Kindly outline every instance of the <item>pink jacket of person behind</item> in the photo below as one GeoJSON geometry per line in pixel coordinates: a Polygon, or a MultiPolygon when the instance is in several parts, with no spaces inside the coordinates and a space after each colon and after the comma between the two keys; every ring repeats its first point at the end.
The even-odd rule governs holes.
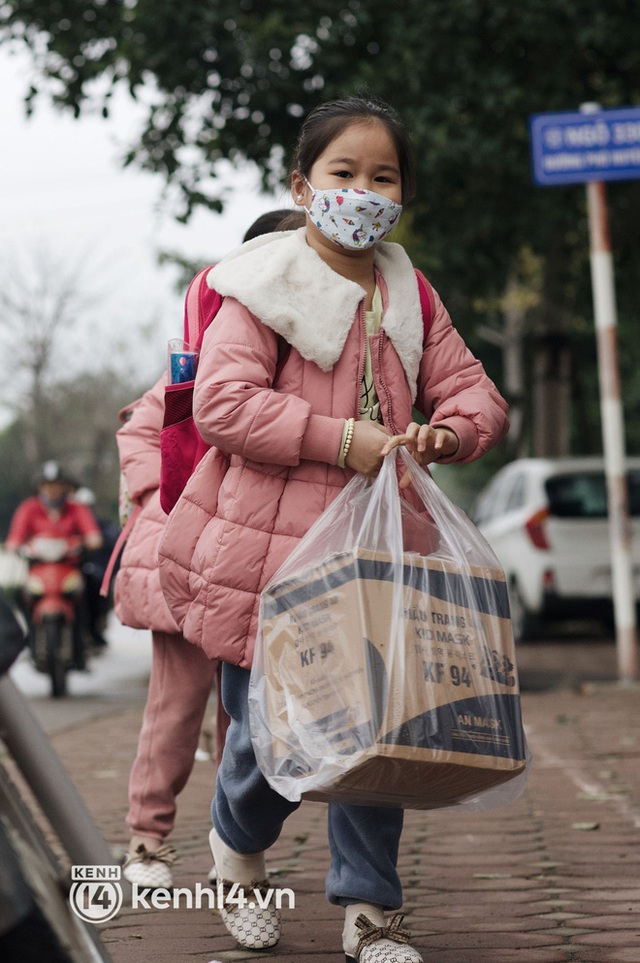
{"type": "MultiPolygon", "coordinates": [[[[363,288],[335,274],[306,242],[304,230],[254,239],[223,260],[208,276],[208,283],[226,298],[213,325],[205,332],[194,394],[194,418],[205,441],[217,447],[206,454],[172,512],[160,545],[161,582],[169,605],[186,638],[211,656],[249,668],[257,630],[260,592],[313,523],[354,474],[336,466],[345,418],[357,417],[365,351],[363,288]],[[275,386],[279,335],[292,345],[275,386]]],[[[454,460],[462,462],[477,458],[501,439],[507,430],[506,403],[457,333],[439,297],[425,350],[419,293],[413,268],[402,247],[385,241],[377,246],[375,264],[384,307],[381,333],[371,339],[373,376],[385,424],[394,434],[405,430],[412,419],[413,403],[434,425],[447,425],[457,433],[460,444],[454,460]]]]}
{"type": "Polygon", "coordinates": [[[125,410],[131,413],[129,418],[118,431],[116,436],[121,464],[131,499],[142,507],[125,545],[114,589],[115,612],[123,624],[133,627],[168,633],[178,633],[179,629],[167,605],[160,585],[158,566],[158,546],[168,518],[161,507],[159,496],[160,472],[160,434],[164,412],[164,387],[166,380],[163,375],[142,398],[125,410]]]}

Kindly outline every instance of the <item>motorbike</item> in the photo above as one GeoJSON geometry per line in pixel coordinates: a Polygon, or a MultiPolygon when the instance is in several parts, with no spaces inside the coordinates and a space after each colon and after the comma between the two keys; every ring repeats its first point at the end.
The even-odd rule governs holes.
{"type": "Polygon", "coordinates": [[[67,692],[67,674],[72,669],[83,669],[85,665],[85,647],[79,617],[79,611],[84,589],[84,580],[81,569],[81,544],[80,539],[38,536],[30,541],[23,549],[29,568],[25,591],[25,601],[30,624],[30,646],[32,659],[36,669],[50,676],[52,698],[64,697],[67,692]]]}

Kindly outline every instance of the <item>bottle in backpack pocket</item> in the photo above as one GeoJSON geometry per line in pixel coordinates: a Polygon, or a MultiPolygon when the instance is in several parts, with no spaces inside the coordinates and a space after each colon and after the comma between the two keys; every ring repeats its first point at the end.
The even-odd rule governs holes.
{"type": "Polygon", "coordinates": [[[168,363],[169,383],[174,384],[180,384],[194,380],[196,372],[199,352],[181,339],[171,339],[168,345],[168,363]]]}

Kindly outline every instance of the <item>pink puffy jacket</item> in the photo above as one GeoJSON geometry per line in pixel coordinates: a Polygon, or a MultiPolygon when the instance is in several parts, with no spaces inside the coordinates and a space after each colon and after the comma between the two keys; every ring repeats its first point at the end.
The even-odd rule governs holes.
{"type": "MultiPolygon", "coordinates": [[[[339,276],[307,245],[303,230],[255,238],[224,259],[208,276],[208,283],[226,297],[214,323],[205,334],[196,381],[193,410],[199,431],[213,448],[204,457],[171,514],[160,545],[161,582],[169,605],[186,638],[204,649],[208,655],[249,668],[256,634],[260,592],[307,530],[354,474],[336,466],[345,418],[357,417],[365,352],[364,293],[358,284],[339,276]],[[292,346],[275,385],[279,334],[292,346]]],[[[418,286],[412,266],[400,245],[383,242],[376,247],[375,264],[384,307],[381,333],[371,339],[373,374],[385,425],[398,434],[411,422],[413,403],[435,424],[452,427],[460,442],[454,461],[471,461],[501,440],[507,429],[506,403],[453,327],[439,296],[425,350],[418,286]]]]}
{"type": "Polygon", "coordinates": [[[166,603],[160,584],[157,558],[159,542],[168,518],[160,506],[159,493],[160,471],[160,433],[164,412],[164,386],[167,379],[163,375],[154,386],[137,402],[124,410],[131,415],[116,434],[121,467],[126,479],[129,493],[134,503],[142,505],[126,543],[115,582],[114,599],[116,614],[123,624],[133,627],[168,633],[178,633],[179,629],[166,603]]]}

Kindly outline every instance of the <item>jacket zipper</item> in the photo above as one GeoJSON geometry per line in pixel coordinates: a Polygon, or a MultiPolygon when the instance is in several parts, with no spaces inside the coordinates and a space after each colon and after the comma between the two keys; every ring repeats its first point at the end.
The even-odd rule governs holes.
{"type": "Polygon", "coordinates": [[[366,325],[364,299],[359,303],[360,325],[363,333],[362,350],[362,357],[357,385],[356,401],[355,410],[357,420],[360,415],[360,401],[362,393],[362,384],[365,372],[367,343],[368,335],[366,325]]]}
{"type": "Polygon", "coordinates": [[[388,418],[388,426],[394,435],[399,433],[395,425],[392,413],[389,393],[383,375],[382,355],[383,351],[383,340],[386,336],[382,330],[379,335],[378,348],[378,369],[380,384],[384,392],[386,409],[388,418]]]}

